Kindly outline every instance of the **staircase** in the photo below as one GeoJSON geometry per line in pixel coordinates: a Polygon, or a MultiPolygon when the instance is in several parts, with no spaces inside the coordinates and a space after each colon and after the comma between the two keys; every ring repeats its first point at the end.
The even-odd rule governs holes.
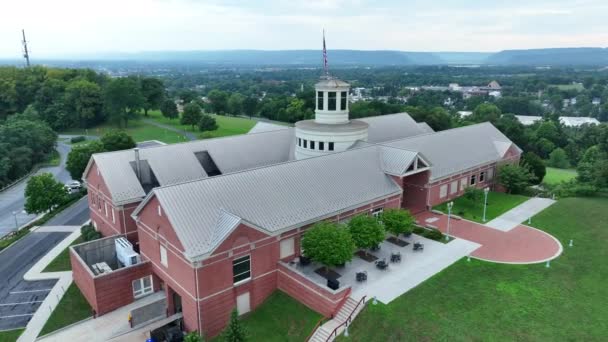
{"type": "Polygon", "coordinates": [[[355,318],[365,305],[365,296],[361,301],[357,301],[350,297],[349,296],[334,318],[319,327],[314,333],[309,340],[311,342],[321,342],[332,341],[346,329],[346,325],[350,325],[355,318]]]}

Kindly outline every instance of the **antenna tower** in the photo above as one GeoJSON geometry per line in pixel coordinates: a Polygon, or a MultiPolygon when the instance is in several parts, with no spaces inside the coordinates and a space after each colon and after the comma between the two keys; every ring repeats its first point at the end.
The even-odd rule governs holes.
{"type": "Polygon", "coordinates": [[[29,53],[26,39],[24,29],[22,29],[22,33],[23,41],[22,40],[23,48],[23,57],[25,58],[26,62],[26,66],[28,67],[30,66],[29,53]]]}

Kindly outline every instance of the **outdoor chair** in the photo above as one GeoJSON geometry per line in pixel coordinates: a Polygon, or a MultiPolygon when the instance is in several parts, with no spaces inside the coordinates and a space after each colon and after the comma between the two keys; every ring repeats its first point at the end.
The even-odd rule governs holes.
{"type": "Polygon", "coordinates": [[[365,271],[361,272],[357,272],[356,275],[356,281],[358,282],[362,282],[367,280],[367,272],[365,271]]]}
{"type": "Polygon", "coordinates": [[[391,253],[391,256],[390,261],[393,263],[397,263],[401,262],[401,253],[399,252],[395,253],[391,253]]]}
{"type": "Polygon", "coordinates": [[[328,280],[327,278],[327,285],[330,289],[335,290],[339,289],[340,285],[340,283],[337,279],[333,279],[329,278],[328,280]]]}
{"type": "Polygon", "coordinates": [[[383,259],[375,262],[377,268],[381,270],[386,270],[388,267],[388,262],[387,264],[386,259],[383,259]]]}
{"type": "Polygon", "coordinates": [[[306,266],[310,264],[311,262],[310,258],[304,256],[300,256],[299,261],[300,265],[302,266],[306,266]]]}
{"type": "Polygon", "coordinates": [[[413,246],[413,250],[416,251],[423,251],[424,247],[425,246],[421,243],[417,242],[415,242],[413,246]]]}

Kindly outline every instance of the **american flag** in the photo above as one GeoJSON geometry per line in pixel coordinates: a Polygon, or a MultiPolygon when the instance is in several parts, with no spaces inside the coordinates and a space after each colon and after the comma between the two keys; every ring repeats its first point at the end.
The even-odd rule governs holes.
{"type": "Polygon", "coordinates": [[[324,71],[327,76],[328,73],[328,65],[327,54],[325,38],[325,33],[323,29],[323,55],[324,67],[324,71]]]}

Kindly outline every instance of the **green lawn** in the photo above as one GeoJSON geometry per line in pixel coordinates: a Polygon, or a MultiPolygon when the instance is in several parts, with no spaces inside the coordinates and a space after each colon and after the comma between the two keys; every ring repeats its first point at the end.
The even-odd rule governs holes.
{"type": "MultiPolygon", "coordinates": [[[[275,291],[264,303],[251,313],[243,317],[243,324],[247,332],[250,341],[263,341],[268,342],[277,341],[304,341],[308,336],[317,322],[321,317],[321,315],[305,306],[286,294],[280,291],[275,291]]],[[[213,340],[217,342],[223,341],[221,335],[213,340]]]]}
{"type": "Polygon", "coordinates": [[[546,269],[545,264],[529,265],[508,265],[463,259],[387,305],[368,305],[351,326],[349,338],[340,337],[342,341],[563,341],[605,341],[608,334],[608,307],[606,303],[608,288],[605,283],[608,278],[608,250],[604,244],[608,239],[608,198],[565,198],[534,217],[533,225],[552,234],[560,240],[565,249],[563,254],[546,269]],[[574,239],[574,248],[567,247],[569,239],[574,239]]]}
{"type": "Polygon", "coordinates": [[[53,150],[47,157],[47,158],[43,164],[41,165],[46,166],[59,166],[60,164],[60,155],[58,151],[57,150],[53,150]]]}
{"type": "MultiPolygon", "coordinates": [[[[146,123],[138,119],[129,121],[127,128],[123,130],[130,134],[136,142],[151,140],[158,140],[169,144],[187,141],[186,137],[178,133],[146,123]]],[[[67,134],[84,135],[86,134],[100,136],[106,132],[112,130],[117,129],[113,124],[105,123],[104,124],[84,130],[85,129],[71,129],[66,131],[62,131],[61,134],[67,134]]]]}
{"type": "MultiPolygon", "coordinates": [[[[61,252],[42,272],[50,272],[67,271],[71,270],[70,256],[69,251],[69,247],[61,252]]],[[[70,245],[75,245],[83,242],[83,238],[79,237],[70,245]]]]}
{"type": "Polygon", "coordinates": [[[42,336],[61,328],[77,322],[89,317],[92,315],[92,310],[84,297],[76,285],[72,283],[44,326],[40,334],[42,336]]]}
{"type": "Polygon", "coordinates": [[[256,121],[244,118],[219,115],[212,115],[216,120],[218,127],[217,131],[208,132],[200,132],[197,127],[193,128],[192,126],[180,124],[179,119],[168,119],[162,116],[159,110],[149,111],[149,118],[161,123],[173,126],[178,129],[194,133],[201,139],[219,137],[242,134],[246,133],[255,125],[256,121]]]}
{"type": "Polygon", "coordinates": [[[562,169],[547,167],[547,172],[542,182],[550,185],[554,185],[563,182],[576,178],[577,174],[576,170],[568,169],[562,169]]]}
{"type": "Polygon", "coordinates": [[[15,330],[0,331],[0,342],[13,342],[17,340],[17,339],[21,334],[24,330],[25,329],[13,329],[15,330]]]}
{"type": "MultiPolygon", "coordinates": [[[[509,194],[498,192],[489,192],[487,205],[486,220],[489,221],[493,219],[527,200],[527,196],[509,194]]],[[[483,214],[483,198],[475,204],[463,197],[459,197],[453,201],[454,203],[452,210],[453,214],[461,216],[469,220],[477,222],[482,222],[483,214]]],[[[447,203],[444,203],[433,208],[447,213],[447,203]]]]}

